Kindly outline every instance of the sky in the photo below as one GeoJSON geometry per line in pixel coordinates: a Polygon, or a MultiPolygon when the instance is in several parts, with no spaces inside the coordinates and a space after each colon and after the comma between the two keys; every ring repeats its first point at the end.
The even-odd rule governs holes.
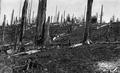
{"type": "MultiPolygon", "coordinates": [[[[77,17],[82,17],[84,16],[84,12],[87,4],[87,0],[48,0],[47,3],[47,16],[54,16],[56,11],[56,5],[61,14],[63,14],[65,9],[66,13],[67,14],[69,13],[72,17],[73,15],[77,17]]],[[[99,17],[100,15],[101,6],[103,3],[104,8],[103,21],[104,21],[108,22],[113,15],[116,17],[114,18],[119,18],[120,20],[120,8],[119,10],[120,4],[120,0],[93,0],[93,5],[92,14],[93,16],[96,15],[97,12],[99,17]]],[[[19,16],[19,13],[21,9],[20,8],[22,8],[24,0],[2,0],[1,3],[1,10],[0,21],[0,25],[3,20],[4,14],[6,15],[8,22],[10,22],[12,12],[13,8],[15,11],[15,15],[13,16],[19,16]],[[21,4],[21,7],[20,6],[21,4]]],[[[38,5],[38,1],[40,0],[30,0],[28,1],[32,1],[33,5],[32,6],[32,14],[34,10],[35,14],[37,14],[38,5]]]]}

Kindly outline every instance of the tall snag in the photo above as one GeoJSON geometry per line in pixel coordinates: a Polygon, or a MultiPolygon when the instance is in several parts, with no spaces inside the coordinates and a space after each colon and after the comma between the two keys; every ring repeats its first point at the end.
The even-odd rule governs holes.
{"type": "Polygon", "coordinates": [[[61,19],[60,23],[64,22],[63,21],[63,15],[61,15],[61,19]]]}
{"type": "Polygon", "coordinates": [[[101,11],[100,20],[100,24],[102,24],[102,20],[103,14],[103,4],[101,7],[101,11]]]}
{"type": "Polygon", "coordinates": [[[57,23],[59,23],[60,13],[60,11],[58,11],[57,18],[57,23]]]}
{"type": "Polygon", "coordinates": [[[91,17],[92,9],[93,0],[88,0],[87,7],[86,22],[84,35],[83,43],[85,43],[90,40],[89,35],[89,29],[91,17]]]}
{"type": "Polygon", "coordinates": [[[86,12],[86,7],[85,5],[84,13],[83,20],[82,18],[83,24],[85,22],[86,12]]]}
{"type": "Polygon", "coordinates": [[[19,11],[19,21],[20,19],[21,14],[22,4],[22,0],[20,0],[20,4],[19,11]]]}
{"type": "Polygon", "coordinates": [[[44,32],[45,32],[43,27],[45,26],[46,18],[46,10],[47,4],[47,0],[39,0],[39,2],[38,11],[36,25],[37,23],[36,30],[36,42],[35,42],[37,46],[40,45],[38,46],[43,45],[44,41],[44,32]]]}
{"type": "Polygon", "coordinates": [[[31,16],[32,6],[33,0],[31,0],[30,2],[29,0],[28,11],[28,22],[30,25],[31,21],[31,16]]]}
{"type": "Polygon", "coordinates": [[[11,26],[13,24],[14,12],[14,10],[12,10],[11,21],[11,26]]]}
{"type": "Polygon", "coordinates": [[[25,31],[23,31],[25,23],[26,23],[27,13],[28,1],[29,0],[25,0],[22,11],[22,18],[21,16],[22,20],[21,18],[20,31],[20,38],[19,39],[20,43],[22,43],[23,37],[23,32],[25,31]]]}
{"type": "Polygon", "coordinates": [[[32,23],[34,23],[34,18],[35,20],[34,15],[34,10],[32,13],[32,23]]]}
{"type": "Polygon", "coordinates": [[[6,15],[4,15],[4,20],[2,26],[2,32],[3,30],[2,39],[4,45],[5,39],[5,27],[6,19],[6,15]]]}
{"type": "Polygon", "coordinates": [[[54,22],[53,21],[53,16],[51,16],[50,19],[51,20],[50,23],[54,22]]]}
{"type": "Polygon", "coordinates": [[[66,12],[64,10],[64,16],[63,14],[64,22],[65,24],[66,17],[65,19],[66,15],[66,12]]]}
{"type": "Polygon", "coordinates": [[[43,32],[44,36],[44,45],[47,46],[51,43],[49,32],[50,24],[50,15],[47,20],[47,24],[46,22],[44,29],[45,27],[44,31],[46,32],[43,32]]]}
{"type": "Polygon", "coordinates": [[[57,15],[58,11],[58,7],[56,6],[55,14],[54,18],[54,22],[57,22],[57,18],[58,14],[57,15]]]}

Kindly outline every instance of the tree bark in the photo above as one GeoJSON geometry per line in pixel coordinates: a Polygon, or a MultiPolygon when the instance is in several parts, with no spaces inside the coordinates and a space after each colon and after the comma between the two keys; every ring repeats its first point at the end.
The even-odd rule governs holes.
{"type": "Polygon", "coordinates": [[[29,4],[28,15],[28,21],[30,25],[31,22],[31,18],[32,6],[33,0],[31,0],[31,2],[29,4]]]}
{"type": "Polygon", "coordinates": [[[90,21],[91,17],[92,9],[93,0],[88,0],[87,8],[86,19],[86,23],[85,27],[84,36],[83,43],[87,43],[86,42],[89,38],[89,34],[90,36],[89,31],[90,21]]]}
{"type": "Polygon", "coordinates": [[[24,26],[26,22],[27,14],[28,2],[28,0],[25,0],[22,11],[22,16],[20,28],[20,39],[19,40],[22,44],[23,37],[24,33],[23,35],[24,30],[24,26]]]}
{"type": "Polygon", "coordinates": [[[101,7],[101,11],[100,20],[100,24],[102,24],[102,20],[103,14],[103,4],[101,7]]]}
{"type": "Polygon", "coordinates": [[[47,4],[47,0],[39,0],[39,2],[38,11],[36,25],[37,23],[36,28],[36,42],[35,40],[36,46],[40,46],[40,44],[43,45],[44,41],[44,33],[43,35],[44,31],[45,33],[44,28],[46,20],[46,10],[47,4]]]}
{"type": "Polygon", "coordinates": [[[12,12],[11,19],[11,26],[13,23],[14,13],[14,9],[12,12]]]}
{"type": "Polygon", "coordinates": [[[50,17],[48,17],[47,22],[45,25],[45,33],[42,33],[46,36],[44,36],[45,42],[44,40],[44,45],[47,46],[51,43],[49,31],[50,25],[50,17]]]}
{"type": "Polygon", "coordinates": [[[5,27],[6,19],[6,15],[4,15],[4,20],[2,25],[3,35],[2,33],[3,37],[2,36],[3,45],[5,42],[5,27]]]}

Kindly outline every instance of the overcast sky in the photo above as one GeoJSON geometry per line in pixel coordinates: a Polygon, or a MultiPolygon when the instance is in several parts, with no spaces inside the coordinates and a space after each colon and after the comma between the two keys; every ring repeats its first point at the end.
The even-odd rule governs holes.
{"type": "MultiPolygon", "coordinates": [[[[48,0],[47,9],[47,16],[51,16],[55,15],[56,6],[57,6],[59,11],[61,11],[61,15],[64,11],[65,9],[66,13],[70,13],[72,17],[73,13],[75,15],[73,16],[82,17],[83,17],[86,4],[87,4],[87,0],[48,0]]],[[[109,20],[113,15],[117,18],[120,18],[120,0],[94,0],[93,4],[92,15],[95,15],[98,11],[99,16],[100,15],[100,11],[102,3],[104,6],[104,15],[103,20],[105,21],[109,21],[109,20]]],[[[23,7],[23,4],[24,0],[2,0],[2,4],[1,7],[2,5],[1,10],[2,8],[1,17],[1,22],[3,19],[4,14],[8,15],[7,16],[7,20],[9,20],[10,22],[11,15],[13,8],[15,11],[15,16],[18,16],[19,14],[20,8],[20,4],[21,2],[23,7]]],[[[37,12],[38,2],[38,0],[33,0],[33,7],[32,11],[35,11],[35,13],[37,12]]],[[[32,0],[28,0],[30,1],[32,0]]]]}

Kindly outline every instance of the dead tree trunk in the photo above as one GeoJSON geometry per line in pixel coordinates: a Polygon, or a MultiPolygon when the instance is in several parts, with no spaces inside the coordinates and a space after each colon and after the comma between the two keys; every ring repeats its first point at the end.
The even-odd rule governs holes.
{"type": "Polygon", "coordinates": [[[100,20],[100,24],[102,24],[102,20],[103,14],[103,4],[101,7],[101,11],[100,20]]]}
{"type": "Polygon", "coordinates": [[[86,21],[85,29],[84,36],[83,43],[85,43],[90,39],[89,36],[90,35],[89,32],[90,21],[91,17],[92,9],[93,0],[88,0],[87,8],[86,21]]]}
{"type": "Polygon", "coordinates": [[[44,40],[44,45],[47,46],[51,43],[49,32],[50,24],[50,17],[48,17],[47,22],[45,25],[44,29],[45,28],[44,32],[45,31],[46,32],[42,34],[46,35],[44,36],[45,42],[44,40]]]}
{"type": "Polygon", "coordinates": [[[46,10],[47,4],[47,0],[39,0],[39,2],[38,11],[36,25],[37,23],[36,30],[36,43],[35,41],[37,47],[38,46],[43,45],[44,41],[44,33],[43,35],[44,31],[45,33],[44,28],[46,20],[46,10]]]}
{"type": "Polygon", "coordinates": [[[58,7],[56,5],[56,9],[54,18],[54,22],[57,22],[57,18],[58,14],[57,15],[58,11],[58,7]]]}
{"type": "Polygon", "coordinates": [[[30,25],[31,21],[31,14],[32,8],[32,4],[33,2],[31,1],[33,0],[29,1],[28,8],[28,16],[27,14],[28,18],[28,22],[30,25]]]}
{"type": "Polygon", "coordinates": [[[58,10],[57,17],[57,23],[59,23],[60,12],[58,10]]]}
{"type": "Polygon", "coordinates": [[[4,15],[4,20],[2,26],[3,33],[2,36],[3,34],[2,39],[4,45],[5,39],[5,27],[6,19],[6,15],[4,15]]]}
{"type": "Polygon", "coordinates": [[[85,7],[83,19],[82,22],[83,20],[83,25],[85,23],[86,11],[86,5],[85,7]]]}
{"type": "Polygon", "coordinates": [[[51,19],[50,23],[54,22],[53,21],[53,17],[51,15],[51,17],[50,21],[51,19]]]}
{"type": "Polygon", "coordinates": [[[11,19],[11,26],[13,23],[14,13],[14,9],[12,12],[11,19]]]}
{"type": "Polygon", "coordinates": [[[32,17],[32,23],[36,22],[35,21],[34,15],[34,11],[33,10],[32,17]]]}
{"type": "Polygon", "coordinates": [[[29,0],[25,0],[22,11],[22,17],[20,27],[20,40],[19,38],[20,43],[22,43],[23,37],[24,33],[23,35],[24,30],[23,32],[24,28],[24,26],[26,22],[27,14],[28,1],[29,0]]]}
{"type": "Polygon", "coordinates": [[[21,16],[20,18],[21,15],[21,11],[22,5],[22,0],[20,0],[20,4],[19,11],[19,20],[21,20],[21,16]]]}
{"type": "MultiPolygon", "coordinates": [[[[18,28],[16,25],[15,32],[15,39],[14,46],[14,50],[16,50],[17,45],[17,41],[18,37],[17,36],[17,30],[18,32],[17,28],[18,28]]],[[[16,23],[17,23],[17,22],[16,21],[16,23]]]]}
{"type": "Polygon", "coordinates": [[[63,14],[64,22],[65,24],[65,18],[66,20],[65,16],[66,18],[66,12],[64,10],[64,16],[63,14]]]}
{"type": "Polygon", "coordinates": [[[31,18],[32,6],[33,0],[31,0],[29,13],[29,23],[31,23],[31,18]]]}
{"type": "Polygon", "coordinates": [[[63,15],[61,15],[61,21],[60,21],[62,24],[63,20],[63,15]]]}

